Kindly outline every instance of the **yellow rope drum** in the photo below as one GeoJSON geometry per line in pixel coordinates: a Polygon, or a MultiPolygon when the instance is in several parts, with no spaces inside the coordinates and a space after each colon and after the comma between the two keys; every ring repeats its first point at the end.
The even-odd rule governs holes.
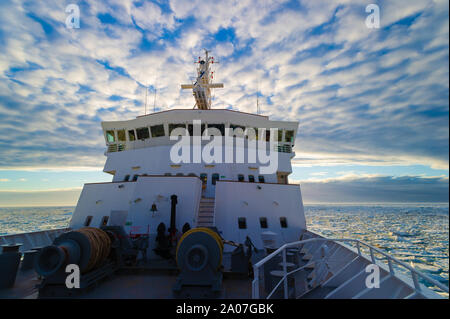
{"type": "Polygon", "coordinates": [[[177,264],[180,269],[187,269],[191,271],[200,271],[205,268],[208,264],[215,270],[219,269],[222,263],[223,247],[223,242],[219,235],[209,228],[199,227],[190,230],[183,234],[178,243],[176,251],[176,258],[177,264]]]}

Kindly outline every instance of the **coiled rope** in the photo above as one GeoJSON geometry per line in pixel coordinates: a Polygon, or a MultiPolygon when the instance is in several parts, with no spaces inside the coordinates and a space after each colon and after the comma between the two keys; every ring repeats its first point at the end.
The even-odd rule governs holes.
{"type": "Polygon", "coordinates": [[[106,258],[109,254],[111,249],[111,240],[107,233],[102,230],[98,228],[90,227],[84,227],[74,231],[80,233],[87,237],[89,240],[91,248],[91,252],[89,262],[84,271],[87,272],[101,265],[106,258]]]}

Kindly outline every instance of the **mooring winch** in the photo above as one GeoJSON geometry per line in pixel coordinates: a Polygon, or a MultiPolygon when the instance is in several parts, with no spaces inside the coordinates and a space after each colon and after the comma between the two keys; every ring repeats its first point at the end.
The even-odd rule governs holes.
{"type": "Polygon", "coordinates": [[[56,272],[65,264],[77,264],[83,274],[102,264],[110,253],[111,247],[111,240],[107,233],[100,229],[91,227],[86,227],[78,230],[68,232],[63,234],[56,238],[51,246],[44,247],[38,255],[35,269],[37,273],[44,277],[48,277],[56,272]]]}
{"type": "Polygon", "coordinates": [[[222,274],[221,270],[224,244],[222,238],[212,229],[200,227],[186,231],[180,239],[177,246],[176,253],[176,261],[180,271],[177,281],[173,289],[176,292],[180,292],[183,287],[202,286],[210,287],[212,292],[218,292],[221,290],[222,278],[222,274]]]}
{"type": "Polygon", "coordinates": [[[35,271],[44,278],[39,288],[39,297],[63,297],[72,295],[75,291],[66,288],[65,281],[68,275],[65,271],[66,265],[73,264],[78,266],[81,274],[80,279],[80,286],[81,290],[88,287],[106,276],[111,274],[125,264],[130,263],[135,263],[137,254],[137,250],[127,236],[123,228],[118,226],[105,226],[101,228],[85,227],[64,233],[55,239],[52,245],[43,248],[36,257],[35,262],[35,271]]]}

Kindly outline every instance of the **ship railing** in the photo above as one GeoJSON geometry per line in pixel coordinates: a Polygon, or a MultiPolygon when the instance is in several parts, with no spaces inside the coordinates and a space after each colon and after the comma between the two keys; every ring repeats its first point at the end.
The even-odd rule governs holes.
{"type": "Polygon", "coordinates": [[[395,272],[394,265],[402,267],[408,272],[412,279],[414,289],[416,294],[420,294],[424,289],[419,282],[419,278],[426,282],[433,285],[448,294],[450,288],[427,275],[417,270],[413,267],[403,262],[381,250],[357,239],[339,238],[311,238],[295,242],[285,244],[258,262],[253,267],[254,279],[252,282],[252,299],[260,299],[260,276],[261,270],[265,264],[281,254],[282,258],[282,270],[283,276],[265,298],[269,300],[283,283],[283,299],[289,299],[288,282],[288,277],[305,267],[300,267],[291,271],[287,271],[287,250],[293,248],[298,248],[303,245],[309,243],[321,241],[326,242],[337,242],[350,243],[356,245],[356,252],[358,256],[363,257],[362,249],[368,250],[371,262],[376,265],[377,263],[376,253],[383,256],[387,261],[388,269],[390,275],[395,276],[395,272]]]}
{"type": "Polygon", "coordinates": [[[288,144],[276,144],[274,147],[274,151],[279,152],[288,153],[292,153],[292,146],[288,144]]]}
{"type": "Polygon", "coordinates": [[[20,251],[24,251],[40,247],[43,247],[52,244],[53,240],[61,234],[69,230],[69,228],[58,228],[56,229],[44,230],[25,233],[20,233],[5,235],[0,236],[0,245],[21,244],[20,251]]]}

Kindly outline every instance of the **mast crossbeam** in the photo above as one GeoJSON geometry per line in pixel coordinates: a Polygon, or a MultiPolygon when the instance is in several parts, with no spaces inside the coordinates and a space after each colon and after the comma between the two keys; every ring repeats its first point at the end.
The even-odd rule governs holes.
{"type": "Polygon", "coordinates": [[[224,87],[223,83],[212,83],[211,81],[213,77],[213,72],[210,71],[210,64],[216,63],[213,58],[208,55],[209,51],[205,50],[205,58],[203,59],[199,58],[197,72],[198,75],[195,82],[191,84],[181,84],[181,89],[192,89],[193,93],[198,109],[211,109],[211,89],[220,88],[224,87]]]}

